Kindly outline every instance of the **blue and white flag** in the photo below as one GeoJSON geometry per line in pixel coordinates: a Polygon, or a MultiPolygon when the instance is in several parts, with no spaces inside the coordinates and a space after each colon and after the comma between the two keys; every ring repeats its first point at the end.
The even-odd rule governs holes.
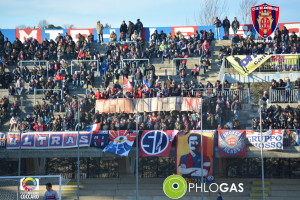
{"type": "Polygon", "coordinates": [[[135,130],[134,132],[127,130],[121,130],[119,131],[109,131],[110,142],[109,143],[103,150],[103,152],[109,151],[110,152],[117,154],[121,156],[128,156],[128,154],[131,149],[133,144],[136,137],[137,132],[135,130]]]}
{"type": "Polygon", "coordinates": [[[144,78],[143,79],[143,89],[144,87],[146,91],[150,92],[151,88],[150,90],[150,85],[148,84],[144,78]]]}

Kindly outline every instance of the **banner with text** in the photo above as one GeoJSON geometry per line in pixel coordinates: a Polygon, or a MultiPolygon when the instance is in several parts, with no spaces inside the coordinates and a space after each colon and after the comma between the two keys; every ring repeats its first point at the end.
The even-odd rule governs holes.
{"type": "Polygon", "coordinates": [[[250,143],[254,146],[258,148],[261,148],[261,145],[263,145],[263,149],[265,150],[280,149],[282,150],[283,148],[283,144],[284,130],[271,130],[262,133],[263,143],[263,144],[261,144],[262,138],[261,140],[261,135],[259,132],[255,132],[250,130],[247,130],[246,133],[247,133],[247,137],[250,143]]]}
{"type": "Polygon", "coordinates": [[[299,61],[300,57],[300,55],[277,55],[273,56],[264,63],[264,66],[270,67],[277,70],[281,72],[291,72],[300,71],[299,61]]]}
{"type": "MultiPolygon", "coordinates": [[[[21,148],[24,149],[44,149],[65,148],[71,148],[78,147],[77,144],[78,140],[77,138],[78,132],[29,132],[27,133],[22,133],[21,138],[21,148]]],[[[18,149],[20,144],[20,134],[16,133],[9,133],[7,137],[7,149],[18,149]]],[[[87,132],[80,132],[79,135],[79,146],[82,147],[90,147],[91,133],[87,132]]]]}
{"type": "Polygon", "coordinates": [[[203,174],[204,180],[203,182],[209,184],[214,182],[214,160],[215,156],[214,147],[214,139],[215,131],[211,130],[203,131],[202,141],[203,147],[203,152],[201,152],[201,131],[198,130],[194,130],[182,135],[178,133],[177,141],[176,154],[176,170],[177,174],[182,176],[188,183],[201,183],[201,177],[203,174]],[[203,166],[201,166],[201,154],[203,154],[203,166]]]}
{"type": "Polygon", "coordinates": [[[100,112],[109,113],[121,112],[130,113],[140,112],[169,111],[175,110],[182,111],[198,111],[199,105],[201,102],[201,98],[176,97],[169,97],[167,98],[156,98],[134,99],[117,99],[101,100],[97,100],[96,103],[95,110],[100,112]]]}
{"type": "MultiPolygon", "coordinates": [[[[92,32],[94,36],[94,42],[98,42],[98,37],[97,33],[96,28],[81,28],[79,29],[0,29],[6,38],[7,37],[10,42],[14,41],[17,36],[22,42],[29,38],[37,39],[40,42],[45,39],[55,39],[58,34],[64,35],[66,32],[70,33],[75,42],[78,38],[77,35],[79,32],[85,37],[92,32]]],[[[201,32],[201,30],[205,30],[208,32],[211,28],[216,37],[215,26],[177,26],[175,27],[144,27],[142,32],[142,36],[145,40],[147,42],[151,40],[151,36],[154,31],[157,30],[158,34],[162,31],[168,35],[170,32],[173,36],[176,32],[180,31],[183,36],[193,36],[196,31],[201,32]]],[[[281,31],[284,25],[287,29],[291,35],[293,31],[300,37],[300,22],[292,22],[290,23],[279,23],[277,26],[281,31]]],[[[259,36],[254,29],[253,24],[242,24],[241,23],[236,35],[242,36],[246,39],[248,31],[252,29],[254,33],[256,38],[259,36]]],[[[104,28],[103,32],[104,42],[108,42],[110,33],[113,31],[117,34],[117,38],[119,39],[119,28],[117,27],[115,28],[104,28]]],[[[230,40],[234,34],[232,27],[229,30],[230,40]]],[[[223,39],[224,33],[224,28],[220,28],[221,39],[223,39]]],[[[273,36],[274,32],[271,36],[273,36]]]]}
{"type": "Polygon", "coordinates": [[[221,130],[217,132],[219,133],[219,135],[218,139],[219,151],[220,156],[246,156],[246,135],[244,130],[221,130]]]}
{"type": "Polygon", "coordinates": [[[248,76],[251,73],[256,69],[259,67],[271,57],[271,55],[257,55],[253,54],[255,55],[238,55],[228,56],[227,59],[231,64],[235,70],[239,72],[239,74],[243,76],[244,77],[248,76]]]}

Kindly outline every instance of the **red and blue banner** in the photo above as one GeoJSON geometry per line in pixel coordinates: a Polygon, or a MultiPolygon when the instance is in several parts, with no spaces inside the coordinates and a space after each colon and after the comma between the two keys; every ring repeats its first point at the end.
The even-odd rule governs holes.
{"type": "Polygon", "coordinates": [[[289,136],[289,146],[300,146],[300,131],[299,129],[297,130],[288,130],[289,136]]]}
{"type": "Polygon", "coordinates": [[[283,26],[285,26],[289,32],[290,36],[292,33],[292,32],[296,32],[295,33],[299,38],[300,36],[300,22],[294,22],[290,23],[279,23],[279,29],[282,30],[283,28],[283,26]]]}
{"type": "Polygon", "coordinates": [[[6,143],[6,133],[2,132],[0,132],[0,147],[5,147],[6,143]]]}
{"type": "Polygon", "coordinates": [[[68,32],[68,30],[66,29],[43,29],[41,33],[42,38],[42,42],[43,42],[45,38],[50,41],[51,39],[55,41],[55,40],[58,35],[59,34],[64,37],[66,35],[64,34],[68,32]]]}
{"type": "MultiPolygon", "coordinates": [[[[36,39],[41,43],[45,38],[48,40],[55,39],[59,32],[63,37],[67,33],[71,35],[74,41],[78,41],[78,34],[80,33],[86,38],[92,32],[94,36],[94,42],[98,42],[98,36],[96,28],[83,28],[81,29],[1,29],[2,34],[7,37],[10,42],[14,41],[17,36],[23,43],[27,38],[36,39]]],[[[270,31],[275,30],[278,26],[281,31],[284,25],[288,29],[290,34],[294,31],[300,38],[300,22],[282,23],[277,24],[278,20],[276,6],[265,6],[267,11],[271,11],[269,16],[263,17],[267,14],[263,13],[259,14],[260,10],[263,11],[263,7],[259,7],[257,8],[253,7],[252,11],[254,14],[252,20],[255,20],[256,22],[252,24],[241,24],[237,34],[241,36],[246,37],[248,32],[252,27],[252,31],[259,30],[259,24],[260,22],[264,29],[267,28],[267,34],[268,32],[268,27],[271,27],[270,31]],[[257,19],[262,19],[258,23],[257,19]],[[272,20],[270,20],[271,18],[272,15],[272,20]]],[[[178,30],[186,37],[189,35],[193,36],[198,29],[199,35],[201,30],[206,30],[207,32],[211,29],[214,34],[216,35],[214,26],[177,26],[173,27],[145,27],[142,32],[142,36],[145,41],[148,42],[151,40],[151,36],[156,29],[159,35],[163,31],[167,36],[170,32],[173,36],[178,30]]],[[[105,43],[109,42],[110,34],[113,30],[117,36],[117,40],[119,40],[119,28],[104,28],[103,33],[104,44],[105,43]]],[[[224,34],[224,29],[220,28],[221,38],[223,38],[224,34]]],[[[229,32],[231,38],[233,35],[233,31],[230,27],[229,32]]],[[[256,38],[259,34],[259,31],[257,31],[256,38]]]]}
{"type": "Polygon", "coordinates": [[[143,131],[142,135],[140,139],[140,156],[143,157],[150,157],[154,156],[161,157],[169,157],[170,149],[171,151],[172,141],[170,141],[171,135],[173,131],[171,130],[164,131],[156,130],[146,130],[148,131],[143,131]]]}
{"type": "Polygon", "coordinates": [[[128,154],[131,149],[136,137],[137,132],[135,131],[124,130],[121,130],[117,131],[109,131],[109,135],[110,141],[108,145],[103,149],[103,153],[104,152],[108,151],[116,154],[122,156],[128,156],[128,154]]]}
{"type": "Polygon", "coordinates": [[[180,32],[186,39],[189,36],[195,36],[193,35],[197,32],[195,31],[198,31],[198,26],[177,26],[175,27],[171,27],[171,30],[172,36],[176,35],[177,32],[180,32]]]}
{"type": "Polygon", "coordinates": [[[219,152],[220,156],[246,156],[246,135],[245,131],[241,130],[222,130],[218,131],[219,136],[218,139],[219,152]]]}
{"type": "Polygon", "coordinates": [[[91,135],[91,147],[95,147],[98,148],[103,149],[108,145],[109,139],[109,135],[108,137],[109,131],[98,131],[100,132],[91,135]]]}
{"type": "Polygon", "coordinates": [[[38,42],[41,43],[41,29],[15,29],[15,38],[19,38],[19,39],[22,43],[28,39],[26,38],[33,39],[37,39],[38,42]]]}
{"type": "Polygon", "coordinates": [[[253,25],[258,34],[264,38],[266,38],[270,36],[276,28],[278,23],[279,17],[279,7],[277,6],[273,6],[265,3],[260,5],[251,7],[251,16],[253,25]]]}
{"type": "MultiPolygon", "coordinates": [[[[24,149],[44,149],[65,148],[73,148],[78,147],[78,140],[77,135],[78,137],[78,132],[29,132],[27,133],[22,133],[21,138],[21,148],[24,149]]],[[[9,133],[7,136],[7,149],[18,149],[20,144],[20,134],[14,133],[9,133]]],[[[91,133],[87,132],[80,132],[79,135],[79,146],[82,147],[89,147],[90,145],[91,137],[91,133]]]]}

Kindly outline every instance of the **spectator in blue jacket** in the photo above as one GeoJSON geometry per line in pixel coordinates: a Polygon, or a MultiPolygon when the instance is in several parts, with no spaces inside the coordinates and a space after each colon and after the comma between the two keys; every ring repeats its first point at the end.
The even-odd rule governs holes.
{"type": "Polygon", "coordinates": [[[216,17],[216,19],[214,23],[216,31],[216,39],[220,40],[221,38],[220,33],[220,29],[222,25],[221,21],[217,18],[219,17],[216,17]]]}
{"type": "Polygon", "coordinates": [[[285,84],[286,97],[286,101],[289,101],[290,94],[292,86],[292,82],[291,84],[290,79],[288,79],[286,85],[285,84]]]}
{"type": "Polygon", "coordinates": [[[143,28],[143,23],[139,20],[141,19],[137,19],[137,22],[135,26],[138,36],[141,37],[141,35],[143,28]]]}

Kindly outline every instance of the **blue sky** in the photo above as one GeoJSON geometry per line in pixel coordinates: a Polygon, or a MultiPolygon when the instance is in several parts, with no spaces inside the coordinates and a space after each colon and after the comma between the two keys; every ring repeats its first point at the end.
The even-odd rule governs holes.
{"type": "MultiPolygon", "coordinates": [[[[136,19],[140,18],[145,27],[181,26],[188,25],[197,25],[194,19],[195,12],[200,9],[200,0],[154,0],[150,1],[146,0],[102,0],[100,1],[92,0],[7,0],[2,0],[0,3],[1,10],[0,15],[0,28],[14,28],[18,25],[24,24],[28,26],[36,26],[40,20],[46,19],[48,23],[61,26],[65,24],[74,24],[76,28],[94,28],[97,20],[101,20],[101,23],[107,23],[114,27],[119,27],[123,20],[136,22],[136,19]]],[[[300,0],[267,0],[265,1],[259,1],[259,4],[264,3],[269,3],[280,7],[280,13],[279,22],[300,22],[299,12],[300,0]]],[[[239,18],[240,11],[239,4],[241,0],[227,0],[229,9],[226,16],[231,20],[236,16],[239,18]]]]}

